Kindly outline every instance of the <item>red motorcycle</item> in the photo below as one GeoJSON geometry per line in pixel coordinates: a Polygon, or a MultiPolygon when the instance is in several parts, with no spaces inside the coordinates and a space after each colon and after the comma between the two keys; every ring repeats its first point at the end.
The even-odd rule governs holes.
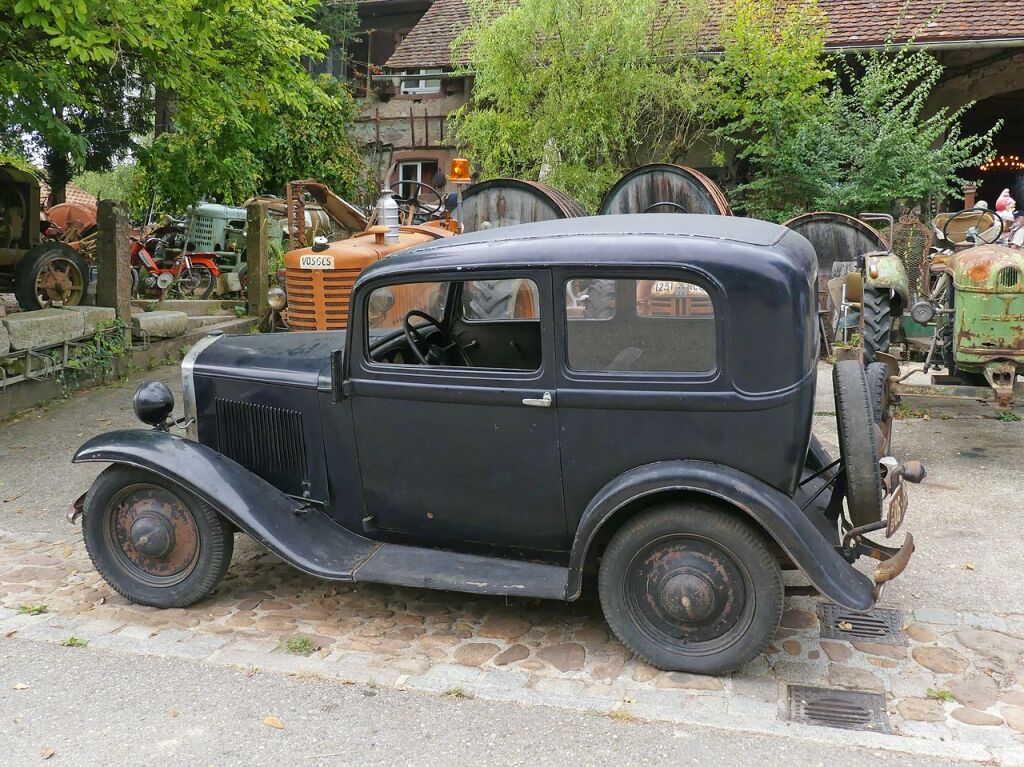
{"type": "Polygon", "coordinates": [[[137,283],[141,292],[163,296],[170,292],[185,298],[206,299],[211,295],[220,275],[220,270],[211,254],[190,253],[181,241],[181,247],[171,247],[178,244],[167,236],[159,237],[154,234],[141,239],[132,238],[130,252],[132,269],[139,272],[140,278],[137,283]]]}

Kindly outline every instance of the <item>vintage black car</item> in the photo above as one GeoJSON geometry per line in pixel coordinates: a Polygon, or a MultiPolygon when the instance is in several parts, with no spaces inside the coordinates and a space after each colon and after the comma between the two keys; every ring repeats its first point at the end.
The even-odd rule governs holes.
{"type": "Polygon", "coordinates": [[[782,569],[799,568],[820,593],[854,611],[871,609],[883,584],[903,570],[914,547],[910,535],[899,550],[870,542],[864,534],[878,529],[892,536],[906,509],[906,483],[923,477],[921,465],[884,457],[879,396],[859,362],[839,362],[834,370],[841,457],[832,460],[811,433],[818,352],[815,252],[798,233],[762,221],[712,216],[651,214],[562,220],[497,229],[418,246],[366,269],[354,287],[349,331],[205,337],[182,362],[185,417],[172,421],[173,398],[163,384],[144,383],[135,395],[136,413],[154,429],[110,432],[87,441],[73,460],[111,462],[69,514],[82,516],[85,542],[98,572],[120,593],[133,602],[166,607],[188,605],[211,594],[229,566],[235,531],[243,531],[301,571],[329,580],[384,583],[498,595],[576,600],[594,572],[606,621],[625,645],[659,668],[709,673],[735,668],[759,654],[778,627],[783,601],[782,569]],[[851,564],[865,553],[883,560],[870,579],[851,564]]]}

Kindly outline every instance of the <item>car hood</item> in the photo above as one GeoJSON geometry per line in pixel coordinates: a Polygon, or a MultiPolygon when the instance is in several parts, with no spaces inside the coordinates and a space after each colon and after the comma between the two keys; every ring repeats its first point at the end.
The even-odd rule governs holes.
{"type": "Polygon", "coordinates": [[[222,377],[313,388],[324,385],[329,388],[331,377],[331,354],[344,349],[346,331],[294,332],[249,335],[222,335],[204,347],[194,359],[192,371],[194,376],[222,377]]]}

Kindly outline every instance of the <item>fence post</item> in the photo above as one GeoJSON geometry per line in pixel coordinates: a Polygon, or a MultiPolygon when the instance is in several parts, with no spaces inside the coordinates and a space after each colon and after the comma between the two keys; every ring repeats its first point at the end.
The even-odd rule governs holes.
{"type": "Polygon", "coordinates": [[[267,218],[265,206],[259,202],[252,202],[246,207],[247,213],[246,259],[248,275],[247,300],[249,314],[261,319],[269,310],[267,299],[267,291],[269,287],[269,251],[267,218]]]}
{"type": "Polygon", "coordinates": [[[98,202],[97,221],[96,261],[98,268],[96,302],[98,306],[114,307],[118,319],[124,325],[126,338],[130,343],[132,322],[131,310],[130,222],[128,212],[120,202],[109,200],[102,200],[98,202]]]}

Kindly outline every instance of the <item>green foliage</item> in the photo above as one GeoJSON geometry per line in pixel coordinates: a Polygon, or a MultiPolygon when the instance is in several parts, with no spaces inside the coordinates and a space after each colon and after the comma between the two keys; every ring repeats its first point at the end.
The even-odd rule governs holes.
{"type": "Polygon", "coordinates": [[[953,693],[947,689],[940,689],[928,688],[926,691],[926,698],[933,700],[938,700],[944,702],[954,702],[955,699],[953,693]]]}
{"type": "MultiPolygon", "coordinates": [[[[0,17],[0,124],[8,141],[29,137],[26,142],[46,151],[49,167],[72,170],[96,154],[95,168],[107,167],[112,157],[134,148],[131,138],[139,108],[149,120],[153,109],[148,96],[154,89],[174,93],[175,122],[190,128],[210,121],[218,125],[220,142],[209,150],[225,149],[223,136],[246,136],[254,115],[270,118],[284,112],[304,117],[311,90],[302,60],[320,58],[327,38],[313,26],[321,0],[262,0],[257,4],[240,0],[107,0],[101,3],[82,0],[14,0],[0,17]]],[[[252,184],[258,170],[237,152],[227,154],[229,169],[242,175],[244,183],[252,184]]]]}
{"type": "Polygon", "coordinates": [[[734,202],[738,208],[755,216],[785,218],[792,200],[805,198],[826,179],[815,177],[804,168],[804,152],[815,148],[800,145],[811,138],[800,131],[819,120],[825,108],[827,85],[832,75],[825,61],[826,18],[815,2],[787,3],[774,0],[734,0],[723,8],[720,32],[723,54],[714,66],[710,84],[719,95],[715,105],[715,118],[722,124],[716,133],[736,148],[736,156],[753,180],[740,186],[734,202]]]}
{"type": "Polygon", "coordinates": [[[472,158],[479,175],[541,179],[570,193],[590,208],[595,208],[603,192],[626,170],[644,162],[677,159],[702,136],[709,92],[702,87],[704,67],[695,57],[684,55],[695,51],[697,31],[706,11],[700,0],[469,0],[472,21],[453,44],[453,52],[468,50],[468,61],[462,70],[476,73],[471,102],[453,114],[452,125],[458,144],[472,158]]]}
{"type": "MultiPolygon", "coordinates": [[[[123,163],[105,171],[85,171],[76,176],[71,180],[80,188],[99,199],[108,199],[129,202],[136,196],[140,181],[137,164],[133,163],[123,163]]],[[[138,219],[141,213],[133,208],[132,215],[138,219]]]]}
{"type": "Polygon", "coordinates": [[[24,615],[38,615],[48,613],[48,606],[44,603],[29,603],[19,605],[18,609],[18,613],[24,615]]]}
{"type": "Polygon", "coordinates": [[[71,635],[60,644],[65,647],[73,647],[78,648],[88,646],[88,641],[71,635]]]}
{"type": "Polygon", "coordinates": [[[313,173],[342,196],[359,194],[366,185],[362,163],[349,137],[356,110],[354,99],[341,84],[326,76],[315,79],[305,78],[293,84],[302,97],[301,104],[285,104],[270,113],[254,106],[243,110],[241,121],[227,121],[216,113],[195,109],[177,115],[178,132],[161,134],[149,148],[140,152],[139,166],[146,195],[155,192],[160,206],[178,210],[198,199],[215,199],[228,204],[239,204],[251,196],[268,191],[281,192],[289,180],[308,177],[313,173]]]}
{"type": "Polygon", "coordinates": [[[956,196],[963,181],[958,172],[981,163],[992,155],[992,137],[1001,124],[981,136],[963,136],[959,122],[972,103],[956,110],[942,109],[930,114],[924,108],[944,69],[931,54],[908,44],[830,60],[824,50],[828,21],[813,2],[786,3],[773,0],[735,0],[724,9],[722,24],[723,56],[714,68],[712,82],[722,95],[716,105],[716,116],[723,124],[717,134],[735,147],[742,181],[733,195],[736,208],[754,216],[779,220],[810,210],[834,210],[855,214],[867,210],[889,211],[898,199],[921,200],[929,196],[956,196]]]}
{"type": "Polygon", "coordinates": [[[313,642],[309,637],[299,636],[282,639],[280,645],[285,652],[298,655],[309,656],[314,652],[316,648],[313,642]]]}

